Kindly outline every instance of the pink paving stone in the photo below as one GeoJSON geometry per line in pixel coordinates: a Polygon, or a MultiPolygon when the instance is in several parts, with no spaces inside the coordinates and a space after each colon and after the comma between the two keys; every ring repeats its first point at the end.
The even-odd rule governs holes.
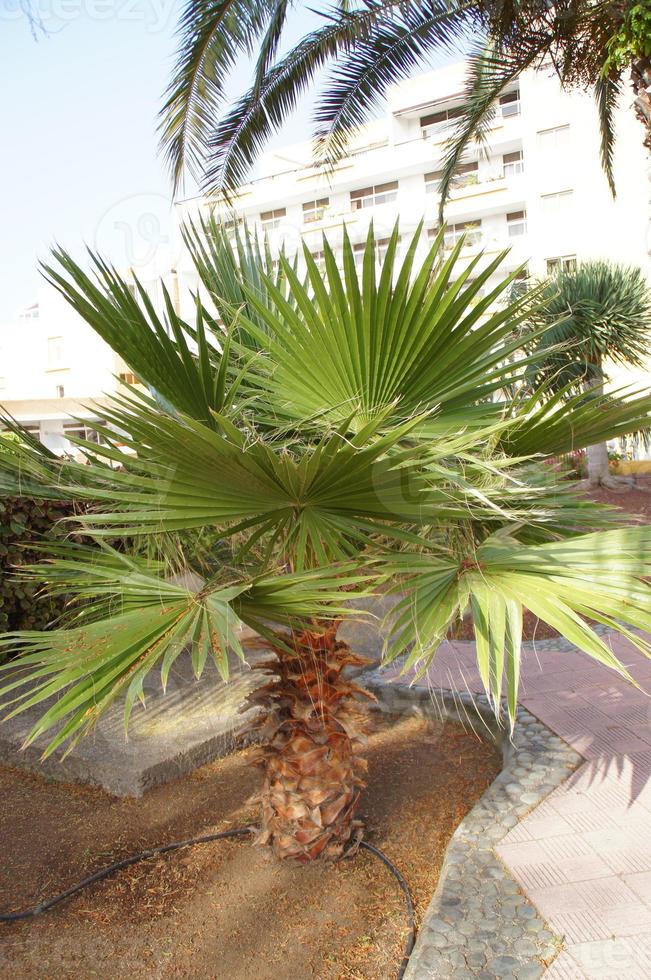
{"type": "MultiPolygon", "coordinates": [[[[528,840],[542,840],[549,839],[572,832],[572,826],[563,816],[556,812],[549,816],[537,818],[536,815],[537,811],[533,811],[533,814],[525,819],[521,825],[525,829],[528,840]]],[[[516,839],[512,836],[516,828],[509,833],[509,842],[516,839]]]]}
{"type": "Polygon", "coordinates": [[[564,950],[556,958],[543,975],[544,980],[589,980],[572,957],[569,952],[564,950]]]}
{"type": "Polygon", "coordinates": [[[541,841],[502,844],[497,850],[499,855],[520,883],[527,888],[540,888],[559,884],[577,882],[594,878],[612,876],[612,870],[604,860],[581,839],[571,834],[567,834],[541,841]]]}
{"type": "Polygon", "coordinates": [[[596,731],[587,731],[583,734],[576,734],[559,732],[569,743],[573,748],[586,758],[596,760],[609,757],[615,754],[624,754],[641,752],[650,745],[645,740],[623,726],[614,725],[610,730],[596,731]]]}
{"type": "Polygon", "coordinates": [[[631,890],[644,902],[651,908],[651,871],[648,871],[624,876],[624,880],[631,890]]]}
{"type": "Polygon", "coordinates": [[[576,944],[569,954],[578,967],[589,980],[647,980],[651,974],[651,952],[643,936],[639,941],[635,942],[630,939],[608,939],[604,941],[576,944]]]}
{"type": "MultiPolygon", "coordinates": [[[[568,946],[544,974],[548,980],[651,980],[651,736],[651,699],[587,656],[541,651],[525,654],[520,702],[533,714],[580,751],[589,760],[503,839],[498,852],[555,931],[564,933],[568,946]]],[[[651,688],[651,664],[626,640],[611,636],[610,648],[627,664],[644,687],[651,688]]]]}

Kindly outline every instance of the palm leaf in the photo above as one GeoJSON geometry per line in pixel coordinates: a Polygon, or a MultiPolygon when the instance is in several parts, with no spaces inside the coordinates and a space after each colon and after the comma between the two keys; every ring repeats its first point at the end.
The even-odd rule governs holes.
{"type": "Polygon", "coordinates": [[[344,565],[321,569],[318,573],[259,576],[255,579],[206,584],[199,592],[162,578],[141,559],[133,559],[108,549],[96,554],[70,545],[65,556],[31,570],[32,578],[43,578],[80,600],[97,606],[77,624],[57,631],[10,633],[0,637],[0,651],[20,655],[19,660],[0,667],[4,682],[0,687],[3,713],[8,719],[40,704],[46,711],[26,737],[25,746],[48,733],[52,734],[44,753],[45,758],[67,741],[67,753],[117,699],[123,696],[125,730],[136,701],[145,702],[144,681],[153,668],[159,665],[164,688],[172,665],[183,653],[190,653],[196,676],[200,677],[210,656],[224,681],[229,678],[229,653],[245,659],[237,630],[243,621],[268,631],[270,621],[296,628],[309,624],[313,617],[328,618],[356,613],[349,601],[367,592],[366,581],[355,566],[344,565]],[[342,603],[342,588],[346,588],[347,604],[342,603]]]}
{"type": "Polygon", "coordinates": [[[160,113],[161,146],[173,176],[175,188],[180,185],[186,168],[195,179],[200,179],[214,121],[223,106],[226,80],[240,53],[251,50],[254,41],[264,27],[274,4],[265,0],[190,0],[184,10],[179,27],[180,42],[177,64],[160,113]]]}
{"type": "Polygon", "coordinates": [[[553,627],[587,655],[632,682],[629,672],[587,620],[595,621],[623,633],[638,650],[651,658],[651,644],[637,630],[651,631],[651,592],[647,580],[651,573],[651,526],[597,532],[535,546],[524,546],[508,535],[496,534],[482,543],[473,553],[455,561],[430,554],[393,556],[391,562],[406,578],[405,594],[392,613],[392,639],[387,643],[386,660],[391,660],[410,648],[404,669],[416,664],[422,672],[432,660],[450,625],[470,606],[473,616],[479,672],[485,689],[498,714],[504,677],[507,685],[507,709],[510,725],[514,725],[521,650],[521,617],[524,606],[553,627]]]}

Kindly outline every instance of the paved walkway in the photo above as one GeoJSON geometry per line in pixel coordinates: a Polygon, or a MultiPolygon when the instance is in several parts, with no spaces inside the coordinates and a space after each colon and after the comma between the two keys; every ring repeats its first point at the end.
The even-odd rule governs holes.
{"type": "MultiPolygon", "coordinates": [[[[520,702],[586,759],[585,763],[526,817],[498,844],[497,853],[555,932],[565,938],[565,948],[544,975],[547,980],[645,980],[651,979],[651,699],[576,650],[549,649],[550,640],[524,654],[520,702]]],[[[457,642],[442,645],[427,680],[431,686],[480,692],[482,688],[474,659],[474,644],[457,642]]],[[[651,690],[651,663],[621,637],[613,635],[608,642],[645,690],[651,690]]]]}

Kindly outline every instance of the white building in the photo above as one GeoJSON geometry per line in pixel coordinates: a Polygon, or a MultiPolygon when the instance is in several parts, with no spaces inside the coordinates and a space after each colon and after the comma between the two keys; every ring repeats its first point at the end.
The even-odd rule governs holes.
{"type": "MultiPolygon", "coordinates": [[[[587,258],[604,258],[641,266],[651,278],[649,223],[649,162],[643,149],[641,128],[627,104],[618,111],[616,160],[617,199],[613,201],[600,164],[597,118],[592,96],[580,92],[562,93],[553,72],[525,73],[499,102],[486,149],[471,145],[446,210],[448,244],[467,233],[463,254],[468,260],[483,249],[488,260],[505,247],[512,249],[501,270],[505,272],[523,264],[534,279],[587,258]]],[[[313,168],[309,142],[266,155],[258,168],[259,176],[240,189],[237,198],[237,214],[266,232],[273,247],[295,252],[303,239],[317,259],[321,254],[323,232],[335,249],[341,241],[344,224],[360,252],[372,217],[379,241],[386,240],[399,216],[403,244],[423,218],[425,223],[420,248],[423,254],[438,222],[437,184],[447,137],[461,102],[465,67],[462,63],[415,77],[390,89],[386,115],[359,131],[347,156],[328,177],[313,168]]],[[[128,369],[50,287],[44,287],[36,305],[10,324],[0,324],[0,403],[58,452],[69,448],[65,433],[73,431],[72,414],[93,423],[88,403],[119,389],[120,379],[131,380],[128,369]]],[[[176,271],[169,274],[170,293],[182,314],[193,320],[191,291],[199,287],[188,254],[179,243],[173,252],[176,271]]],[[[219,207],[214,200],[194,199],[177,205],[177,223],[219,207]]],[[[628,375],[623,381],[649,386],[649,374],[628,375]]],[[[135,269],[145,283],[152,277],[149,269],[135,269]]]]}
{"type": "Polygon", "coordinates": [[[45,284],[39,290],[37,301],[11,321],[0,323],[0,405],[53,451],[63,453],[72,449],[67,436],[88,437],[95,415],[91,403],[103,402],[104,395],[117,391],[121,380],[133,381],[128,368],[85,322],[70,307],[55,289],[45,284]]]}
{"type": "MultiPolygon", "coordinates": [[[[563,93],[552,71],[526,72],[499,101],[485,150],[474,142],[466,155],[446,210],[447,242],[452,243],[466,232],[464,255],[470,258],[482,249],[488,260],[505,247],[512,250],[503,267],[504,272],[525,263],[530,276],[537,277],[588,258],[606,258],[643,266],[651,277],[648,162],[642,144],[642,131],[631,110],[622,104],[617,120],[618,142],[616,154],[617,200],[613,200],[600,164],[597,116],[592,96],[578,92],[563,93]]],[[[322,232],[334,247],[340,242],[344,224],[360,253],[371,218],[377,239],[386,240],[399,217],[402,242],[408,240],[421,219],[425,220],[421,251],[436,230],[439,200],[437,188],[446,142],[461,104],[465,65],[460,63],[415,77],[390,89],[386,116],[359,130],[347,157],[327,176],[312,168],[310,143],[298,144],[263,157],[257,178],[241,188],[236,199],[236,213],[266,231],[273,246],[283,245],[290,255],[304,240],[314,255],[320,257],[322,232]]],[[[213,208],[219,213],[227,211],[209,200],[194,199],[178,205],[180,221],[213,208]]],[[[189,261],[181,259],[178,268],[184,284],[195,285],[189,261]]]]}

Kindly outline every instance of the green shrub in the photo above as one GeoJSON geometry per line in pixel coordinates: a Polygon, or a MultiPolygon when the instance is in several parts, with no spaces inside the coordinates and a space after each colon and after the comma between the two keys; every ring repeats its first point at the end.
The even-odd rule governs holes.
{"type": "Polygon", "coordinates": [[[23,580],[15,575],[15,566],[29,564],[44,557],[42,552],[33,552],[24,546],[37,542],[41,544],[58,535],[55,529],[57,522],[72,512],[71,504],[48,501],[39,501],[26,497],[13,497],[0,500],[0,633],[15,630],[36,630],[45,628],[63,611],[63,599],[51,600],[38,594],[40,586],[23,580]]]}

